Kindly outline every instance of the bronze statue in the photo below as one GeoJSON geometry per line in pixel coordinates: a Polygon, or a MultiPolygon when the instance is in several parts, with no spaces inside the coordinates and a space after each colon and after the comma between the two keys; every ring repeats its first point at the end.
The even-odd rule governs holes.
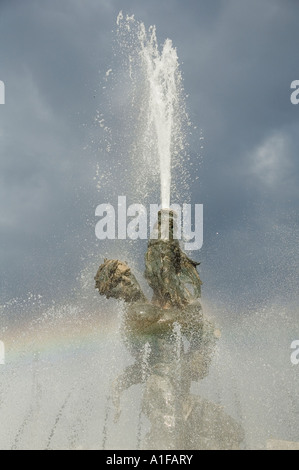
{"type": "Polygon", "coordinates": [[[224,413],[221,407],[190,393],[191,381],[199,381],[207,375],[219,332],[214,325],[203,313],[200,301],[202,283],[196,268],[199,263],[194,262],[181,250],[179,242],[174,236],[176,225],[175,214],[171,211],[160,211],[155,236],[149,240],[145,261],[145,277],[153,291],[153,297],[151,302],[147,300],[137,280],[126,263],[118,260],[104,260],[95,277],[96,287],[101,295],[123,300],[126,304],[124,316],[123,333],[125,343],[135,360],[134,364],[126,368],[114,383],[113,394],[116,421],[120,413],[120,396],[124,390],[135,384],[144,383],[142,410],[149,419],[151,428],[142,447],[149,449],[225,449],[238,448],[243,438],[242,429],[234,420],[224,413]],[[162,220],[167,215],[167,237],[163,236],[162,220]]]}

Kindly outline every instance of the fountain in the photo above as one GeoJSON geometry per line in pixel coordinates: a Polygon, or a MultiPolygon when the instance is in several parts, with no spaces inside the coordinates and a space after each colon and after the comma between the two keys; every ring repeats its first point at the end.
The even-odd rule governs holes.
{"type": "Polygon", "coordinates": [[[162,210],[170,207],[171,162],[171,151],[172,135],[174,131],[179,129],[174,129],[175,120],[174,118],[175,114],[174,110],[178,100],[178,89],[180,78],[177,53],[169,39],[166,40],[160,54],[155,31],[155,27],[150,29],[150,36],[148,40],[146,30],[142,27],[139,35],[141,43],[141,57],[145,67],[146,75],[148,78],[148,94],[149,126],[153,125],[156,134],[157,150],[160,166],[161,198],[162,210]]]}
{"type": "Polygon", "coordinates": [[[146,298],[136,278],[127,264],[118,260],[104,260],[95,277],[96,285],[101,295],[123,300],[126,304],[122,328],[124,341],[135,361],[114,381],[112,394],[115,411],[116,422],[121,412],[120,399],[123,391],[136,384],[143,383],[142,410],[151,423],[151,428],[142,447],[149,449],[237,448],[243,438],[241,427],[218,406],[190,393],[191,382],[203,379],[207,375],[219,332],[214,325],[203,313],[199,299],[201,295],[201,281],[196,269],[197,264],[189,258],[180,248],[178,240],[172,238],[174,212],[170,211],[170,236],[168,241],[161,238],[149,240],[146,256],[146,265],[145,276],[153,291],[153,297],[150,303],[146,298]]]}
{"type": "Polygon", "coordinates": [[[214,324],[203,313],[200,301],[202,283],[197,270],[198,263],[189,258],[183,251],[175,235],[177,228],[176,213],[170,209],[171,155],[176,143],[176,134],[181,132],[177,111],[177,106],[181,89],[177,54],[170,40],[166,40],[160,54],[157,42],[155,28],[151,27],[148,34],[142,23],[138,23],[132,18],[125,19],[121,13],[118,18],[119,28],[122,20],[129,30],[133,23],[137,28],[138,50],[145,73],[145,86],[147,90],[147,129],[151,128],[153,141],[151,147],[155,149],[159,160],[161,192],[161,206],[155,228],[150,238],[145,258],[145,278],[153,292],[152,300],[148,300],[127,263],[116,259],[103,261],[95,277],[95,285],[101,295],[124,301],[125,305],[122,328],[123,340],[135,361],[114,382],[111,394],[116,422],[121,414],[121,393],[133,385],[143,384],[141,411],[149,420],[150,428],[144,440],[140,442],[140,424],[138,434],[139,447],[149,449],[229,449],[238,448],[243,438],[242,428],[217,405],[192,394],[190,390],[192,382],[201,380],[207,375],[219,333],[214,324]]]}

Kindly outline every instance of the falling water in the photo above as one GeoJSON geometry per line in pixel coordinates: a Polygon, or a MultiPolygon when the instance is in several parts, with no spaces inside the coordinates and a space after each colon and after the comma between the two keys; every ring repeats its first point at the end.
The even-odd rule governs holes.
{"type": "Polygon", "coordinates": [[[149,119],[149,123],[153,125],[157,136],[157,144],[160,166],[161,198],[162,208],[170,208],[170,202],[171,164],[171,141],[173,128],[174,112],[175,103],[177,99],[177,82],[176,78],[178,67],[178,60],[176,50],[173,48],[171,40],[167,39],[165,42],[161,53],[159,52],[156,35],[155,28],[152,29],[148,40],[145,29],[142,28],[142,33],[141,37],[142,43],[142,58],[145,64],[149,85],[149,106],[150,112],[149,119]]]}
{"type": "Polygon", "coordinates": [[[178,366],[180,365],[181,354],[182,344],[182,338],[181,327],[179,323],[177,322],[175,322],[173,328],[173,333],[175,338],[176,348],[176,358],[178,366]]]}
{"type": "MultiPolygon", "coordinates": [[[[115,427],[110,423],[112,412],[109,384],[132,360],[120,342],[117,324],[110,319],[117,315],[111,304],[93,302],[93,287],[94,265],[82,273],[82,285],[78,290],[75,302],[73,292],[67,292],[62,303],[53,302],[49,306],[31,295],[27,300],[13,300],[0,306],[1,324],[1,338],[6,343],[6,365],[1,364],[0,385],[0,422],[5,423],[0,434],[0,450],[17,449],[112,448],[132,448],[136,443],[136,431],[137,421],[130,405],[130,396],[135,405],[139,397],[134,386],[127,394],[127,401],[123,401],[123,420],[115,427]],[[112,431],[108,436],[108,424],[112,431]],[[74,444],[70,440],[75,435],[74,444]]],[[[217,306],[216,300],[210,299],[210,308],[204,307],[205,312],[210,310],[222,325],[223,335],[218,345],[219,351],[211,366],[209,374],[200,384],[193,383],[193,392],[224,406],[228,412],[240,419],[246,432],[245,446],[250,449],[265,449],[267,440],[272,436],[287,440],[299,440],[297,417],[299,412],[296,391],[299,387],[298,369],[291,364],[289,357],[289,346],[295,335],[294,327],[298,322],[298,302],[286,304],[284,308],[272,302],[272,298],[266,299],[269,307],[252,312],[240,309],[238,317],[231,317],[235,307],[233,300],[217,306]]],[[[149,163],[161,170],[162,206],[168,207],[171,179],[170,170],[180,146],[181,130],[178,109],[180,91],[180,77],[176,53],[168,39],[159,53],[154,27],[147,33],[143,25],[132,18],[124,19],[119,15],[118,26],[130,32],[134,28],[139,32],[133,49],[138,52],[136,62],[131,54],[131,80],[139,66],[143,72],[141,111],[143,122],[139,149],[152,158],[149,163]]],[[[175,324],[174,334],[175,374],[179,376],[182,334],[179,324],[175,324]]],[[[145,344],[141,375],[146,376],[150,350],[145,344]]],[[[294,242],[283,233],[281,238],[293,248],[294,242]]],[[[217,271],[218,263],[211,270],[217,271]]],[[[297,277],[293,269],[294,283],[297,277]]],[[[110,188],[114,184],[110,178],[110,188]]]]}
{"type": "Polygon", "coordinates": [[[110,394],[106,396],[106,402],[104,416],[104,422],[102,434],[103,434],[102,443],[102,449],[104,450],[106,449],[106,445],[108,433],[108,423],[110,411],[111,394],[110,396],[110,394]]]}
{"type": "MultiPolygon", "coordinates": [[[[142,366],[141,364],[142,372],[142,381],[143,385],[145,383],[149,373],[149,362],[151,351],[151,347],[149,343],[150,342],[146,342],[143,349],[142,360],[142,366]]],[[[142,420],[142,408],[141,406],[138,419],[137,438],[137,449],[140,449],[141,443],[142,420]]],[[[144,391],[144,385],[143,387],[143,393],[144,391]]]]}
{"type": "Polygon", "coordinates": [[[181,409],[182,379],[182,366],[181,361],[182,347],[183,335],[182,337],[181,325],[176,321],[173,326],[173,332],[175,347],[175,381],[176,395],[174,405],[174,412],[175,432],[178,434],[180,431],[181,409]]]}
{"type": "Polygon", "coordinates": [[[149,161],[151,166],[157,166],[160,174],[160,187],[162,208],[170,208],[171,179],[172,157],[177,157],[183,149],[183,120],[185,116],[182,95],[182,79],[180,71],[177,52],[170,39],[166,39],[160,49],[157,38],[155,25],[147,30],[142,22],[138,22],[132,17],[125,17],[120,13],[117,20],[119,37],[122,48],[129,46],[129,64],[128,68],[131,81],[135,81],[141,95],[139,99],[141,124],[138,136],[139,143],[142,142],[142,152],[149,161]]]}

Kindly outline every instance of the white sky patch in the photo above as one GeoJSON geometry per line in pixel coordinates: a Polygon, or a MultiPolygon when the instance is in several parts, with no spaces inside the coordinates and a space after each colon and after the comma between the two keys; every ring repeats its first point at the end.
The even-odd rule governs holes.
{"type": "Polygon", "coordinates": [[[280,182],[288,170],[290,165],[289,156],[289,146],[288,137],[281,133],[268,137],[260,146],[258,146],[251,156],[252,160],[252,172],[268,186],[273,186],[280,182]]]}

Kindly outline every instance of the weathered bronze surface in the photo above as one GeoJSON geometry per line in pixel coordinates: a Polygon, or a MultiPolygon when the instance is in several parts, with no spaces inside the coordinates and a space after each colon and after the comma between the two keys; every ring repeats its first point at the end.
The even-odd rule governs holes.
{"type": "Polygon", "coordinates": [[[242,428],[217,405],[190,393],[191,382],[203,379],[207,375],[219,333],[214,324],[203,313],[200,302],[202,283],[196,268],[199,263],[192,261],[180,248],[179,241],[174,238],[175,228],[175,215],[169,210],[168,226],[170,231],[165,239],[161,227],[161,211],[158,220],[158,237],[150,239],[145,259],[145,277],[153,291],[153,297],[150,303],[147,299],[127,264],[118,260],[104,260],[95,277],[96,287],[101,295],[123,300],[126,304],[122,329],[124,341],[135,360],[115,381],[113,389],[113,400],[115,407],[115,420],[120,415],[120,397],[122,392],[133,385],[143,383],[144,389],[142,401],[142,410],[149,419],[151,427],[142,447],[149,449],[229,449],[238,448],[243,438],[242,428]]]}

